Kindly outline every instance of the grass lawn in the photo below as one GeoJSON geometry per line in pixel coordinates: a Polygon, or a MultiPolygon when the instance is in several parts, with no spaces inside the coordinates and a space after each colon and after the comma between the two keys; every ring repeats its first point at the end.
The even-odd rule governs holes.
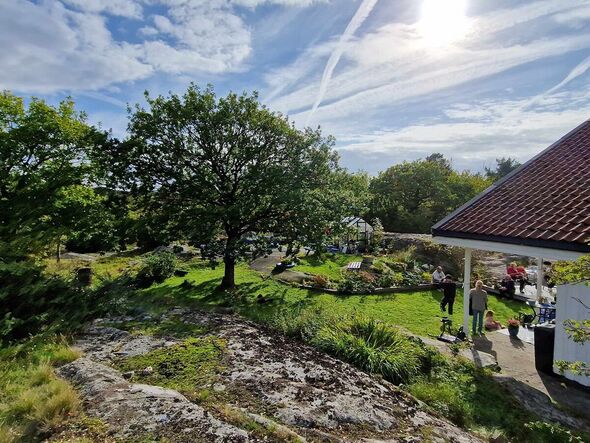
{"type": "Polygon", "coordinates": [[[341,278],[341,268],[352,262],[358,261],[362,261],[362,255],[334,254],[331,255],[326,255],[321,258],[314,256],[300,256],[300,263],[294,268],[298,271],[316,275],[322,275],[329,278],[332,281],[339,281],[341,278]]]}
{"type": "Polygon", "coordinates": [[[118,277],[126,270],[130,268],[136,267],[140,264],[141,257],[127,254],[115,255],[100,257],[93,261],[80,260],[74,259],[63,259],[59,262],[54,258],[47,258],[42,262],[45,267],[45,273],[59,275],[66,278],[74,278],[76,270],[82,267],[91,267],[93,271],[93,286],[98,285],[101,280],[118,277]]]}
{"type": "MultiPolygon", "coordinates": [[[[419,335],[438,335],[439,331],[441,314],[439,306],[443,292],[430,291],[381,295],[334,295],[308,290],[304,290],[277,282],[269,278],[264,278],[258,273],[249,269],[246,264],[240,264],[236,269],[237,291],[231,296],[216,290],[223,275],[223,266],[212,269],[201,267],[191,270],[186,277],[172,277],[162,284],[150,287],[140,293],[144,302],[162,309],[167,305],[182,304],[191,304],[201,307],[209,308],[232,305],[244,316],[261,319],[272,316],[280,308],[290,308],[317,307],[332,315],[358,314],[375,318],[392,325],[397,325],[419,335]],[[270,304],[258,304],[255,297],[259,294],[273,300],[270,304]],[[182,284],[185,279],[192,283],[190,288],[182,284]]],[[[505,323],[507,319],[517,315],[518,311],[523,308],[521,303],[499,299],[494,296],[490,296],[489,308],[495,311],[497,320],[505,323]]],[[[453,317],[454,324],[458,326],[462,318],[462,294],[458,292],[453,317]]]]}

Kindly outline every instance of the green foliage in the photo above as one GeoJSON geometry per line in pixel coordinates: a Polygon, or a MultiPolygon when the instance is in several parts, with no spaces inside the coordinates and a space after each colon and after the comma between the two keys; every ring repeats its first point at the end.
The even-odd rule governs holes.
{"type": "Polygon", "coordinates": [[[218,372],[222,367],[222,360],[226,342],[220,339],[212,337],[204,338],[190,338],[177,345],[155,350],[147,354],[136,356],[120,361],[118,365],[122,371],[136,371],[132,379],[144,383],[167,387],[177,390],[191,398],[196,398],[199,390],[213,383],[218,372]],[[144,371],[147,367],[152,367],[152,371],[144,371]]]}
{"type": "Polygon", "coordinates": [[[446,382],[435,382],[419,381],[409,386],[410,392],[417,398],[423,401],[435,410],[453,422],[461,426],[465,426],[465,421],[469,415],[469,406],[462,396],[461,390],[456,388],[453,384],[446,382]]]}
{"type": "Polygon", "coordinates": [[[312,343],[321,349],[354,365],[367,372],[381,375],[388,380],[396,384],[407,383],[420,372],[422,361],[425,357],[424,349],[397,330],[373,319],[363,318],[354,318],[349,321],[330,322],[319,330],[316,336],[312,339],[312,343]]]}
{"type": "Polygon", "coordinates": [[[73,232],[87,217],[86,210],[101,204],[91,189],[82,185],[92,173],[87,154],[92,147],[104,144],[108,139],[107,135],[86,124],[84,114],[76,112],[72,100],[62,101],[56,108],[33,98],[26,107],[24,101],[7,92],[1,92],[0,97],[0,256],[21,258],[28,254],[38,252],[73,232]]]}
{"type": "Polygon", "coordinates": [[[349,271],[343,274],[343,279],[339,282],[337,287],[338,291],[344,294],[365,293],[370,293],[376,288],[376,278],[371,274],[366,272],[349,271]]]}
{"type": "Polygon", "coordinates": [[[492,169],[487,167],[485,169],[485,174],[487,178],[495,182],[504,177],[510,173],[521,165],[518,161],[512,158],[508,157],[496,158],[496,169],[492,169]]]}
{"type": "Polygon", "coordinates": [[[577,261],[557,262],[552,267],[554,281],[559,284],[569,284],[584,283],[590,286],[590,255],[581,256],[577,261]]]}
{"type": "MultiPolygon", "coordinates": [[[[129,130],[131,135],[129,140],[102,152],[101,162],[118,184],[133,191],[143,212],[161,214],[167,222],[162,224],[170,229],[178,239],[185,238],[196,244],[223,240],[223,255],[226,272],[221,284],[226,288],[233,288],[235,262],[243,250],[241,246],[243,235],[248,232],[273,232],[290,236],[294,233],[322,233],[341,218],[341,213],[334,210],[335,202],[346,200],[346,193],[337,192],[341,180],[332,138],[323,138],[319,131],[299,131],[283,116],[272,112],[260,104],[256,94],[229,94],[225,97],[217,97],[210,86],[203,90],[192,84],[184,95],[153,98],[146,94],[147,110],[138,106],[131,112],[129,130]]],[[[345,205],[340,203],[341,212],[345,205]]]]}
{"type": "Polygon", "coordinates": [[[85,321],[95,316],[116,310],[116,301],[112,298],[120,291],[109,291],[109,284],[94,290],[81,287],[72,281],[58,276],[45,276],[43,267],[29,261],[19,262],[0,262],[0,302],[4,309],[4,315],[0,320],[0,341],[10,341],[22,338],[30,334],[36,334],[42,331],[51,330],[55,332],[64,332],[73,331],[80,327],[85,321]]]}
{"type": "Polygon", "coordinates": [[[341,280],[343,275],[342,268],[355,261],[361,261],[363,256],[336,253],[338,254],[327,254],[304,256],[299,256],[299,262],[296,269],[298,271],[316,275],[322,275],[327,277],[334,282],[341,280]]]}
{"type": "Polygon", "coordinates": [[[161,252],[148,255],[143,259],[143,263],[138,272],[137,279],[139,283],[142,287],[147,287],[154,283],[160,283],[173,275],[176,265],[176,256],[170,252],[161,252]]]}
{"type": "Polygon", "coordinates": [[[538,421],[534,421],[525,424],[526,429],[530,431],[532,435],[526,440],[532,443],[583,443],[584,441],[581,437],[566,429],[556,424],[538,421]]]}
{"type": "Polygon", "coordinates": [[[466,172],[459,173],[452,170],[447,160],[439,155],[427,159],[404,163],[393,166],[382,172],[370,182],[371,201],[369,205],[369,211],[371,218],[378,217],[387,231],[398,232],[429,232],[432,225],[456,208],[485,189],[489,185],[489,181],[479,174],[473,174],[466,172]]]}

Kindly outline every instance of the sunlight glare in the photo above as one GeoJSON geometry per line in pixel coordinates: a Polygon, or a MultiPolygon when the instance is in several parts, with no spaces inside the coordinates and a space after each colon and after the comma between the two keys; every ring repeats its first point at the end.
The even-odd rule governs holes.
{"type": "Polygon", "coordinates": [[[435,47],[445,46],[454,43],[465,36],[468,26],[468,21],[465,14],[466,4],[466,0],[422,0],[421,18],[417,25],[418,31],[426,46],[435,47]]]}

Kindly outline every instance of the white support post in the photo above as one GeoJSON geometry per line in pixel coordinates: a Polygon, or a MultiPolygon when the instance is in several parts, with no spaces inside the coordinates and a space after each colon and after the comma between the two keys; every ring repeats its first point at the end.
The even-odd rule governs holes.
{"type": "Polygon", "coordinates": [[[471,262],[472,250],[469,248],[465,248],[464,264],[463,293],[463,327],[465,334],[470,335],[469,320],[469,301],[471,286],[470,276],[471,274],[471,262]]]}
{"type": "Polygon", "coordinates": [[[544,258],[541,257],[537,258],[537,280],[536,284],[537,288],[537,301],[540,301],[542,297],[542,291],[544,279],[544,274],[543,259],[544,258]]]}

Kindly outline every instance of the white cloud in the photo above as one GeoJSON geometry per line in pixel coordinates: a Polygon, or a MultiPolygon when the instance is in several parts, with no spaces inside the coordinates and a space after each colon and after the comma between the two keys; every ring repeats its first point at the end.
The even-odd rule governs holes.
{"type": "MultiPolygon", "coordinates": [[[[322,106],[317,111],[314,121],[330,126],[331,122],[345,118],[353,118],[360,108],[365,113],[387,108],[477,79],[481,79],[535,61],[590,47],[590,33],[578,32],[572,33],[570,28],[564,27],[549,38],[546,34],[528,32],[532,22],[541,27],[548,21],[554,25],[553,15],[563,11],[568,12],[582,4],[581,0],[564,0],[560,2],[542,1],[517,8],[498,10],[479,16],[469,17],[468,27],[471,31],[460,41],[443,48],[429,46],[421,34],[418,24],[390,23],[349,42],[344,50],[345,64],[332,78],[322,106]]],[[[272,94],[271,106],[280,110],[298,111],[293,117],[300,123],[306,121],[316,96],[318,76],[309,76],[307,81],[281,95],[272,94]]],[[[295,70],[304,65],[311,72],[308,60],[301,63],[296,62],[291,65],[295,70]]],[[[321,58],[316,61],[316,70],[321,69],[321,58]]],[[[280,75],[287,79],[290,73],[284,70],[280,75]]],[[[306,52],[301,58],[307,58],[306,52]]]]}
{"type": "Polygon", "coordinates": [[[261,5],[267,4],[271,4],[285,6],[306,7],[312,5],[316,3],[325,3],[330,0],[230,0],[230,3],[239,6],[254,8],[261,5]]]}
{"type": "Polygon", "coordinates": [[[132,0],[61,0],[66,4],[73,7],[78,10],[90,13],[107,13],[111,15],[134,18],[141,18],[142,14],[142,6],[138,1],[132,0]]]}
{"type": "Polygon", "coordinates": [[[216,0],[204,1],[182,0],[58,0],[6,0],[0,2],[0,47],[5,48],[0,54],[0,87],[26,93],[49,93],[57,91],[99,90],[117,84],[145,79],[159,72],[176,75],[189,75],[216,74],[241,71],[251,52],[251,31],[236,9],[269,4],[288,6],[308,6],[317,2],[312,0],[216,0]],[[115,36],[109,27],[112,16],[118,16],[127,21],[115,36]],[[159,12],[150,17],[150,10],[159,12]]]}
{"type": "Polygon", "coordinates": [[[433,152],[439,152],[452,159],[459,166],[480,169],[485,164],[492,164],[495,158],[509,156],[524,161],[536,154],[588,118],[590,114],[590,93],[585,91],[578,93],[564,92],[548,96],[537,103],[534,109],[525,109],[524,104],[528,103],[528,99],[512,100],[493,100],[482,102],[456,104],[444,110],[446,121],[427,121],[408,125],[400,128],[362,133],[339,139],[344,154],[365,155],[371,158],[394,158],[398,161],[406,159],[423,158],[433,152]]]}
{"type": "Polygon", "coordinates": [[[0,54],[0,88],[39,93],[53,92],[57,90],[86,89],[91,90],[100,88],[114,82],[123,82],[141,79],[152,74],[153,69],[133,55],[125,44],[114,43],[102,17],[97,15],[70,11],[57,2],[49,2],[38,4],[25,1],[0,2],[0,47],[5,48],[0,54]]]}

